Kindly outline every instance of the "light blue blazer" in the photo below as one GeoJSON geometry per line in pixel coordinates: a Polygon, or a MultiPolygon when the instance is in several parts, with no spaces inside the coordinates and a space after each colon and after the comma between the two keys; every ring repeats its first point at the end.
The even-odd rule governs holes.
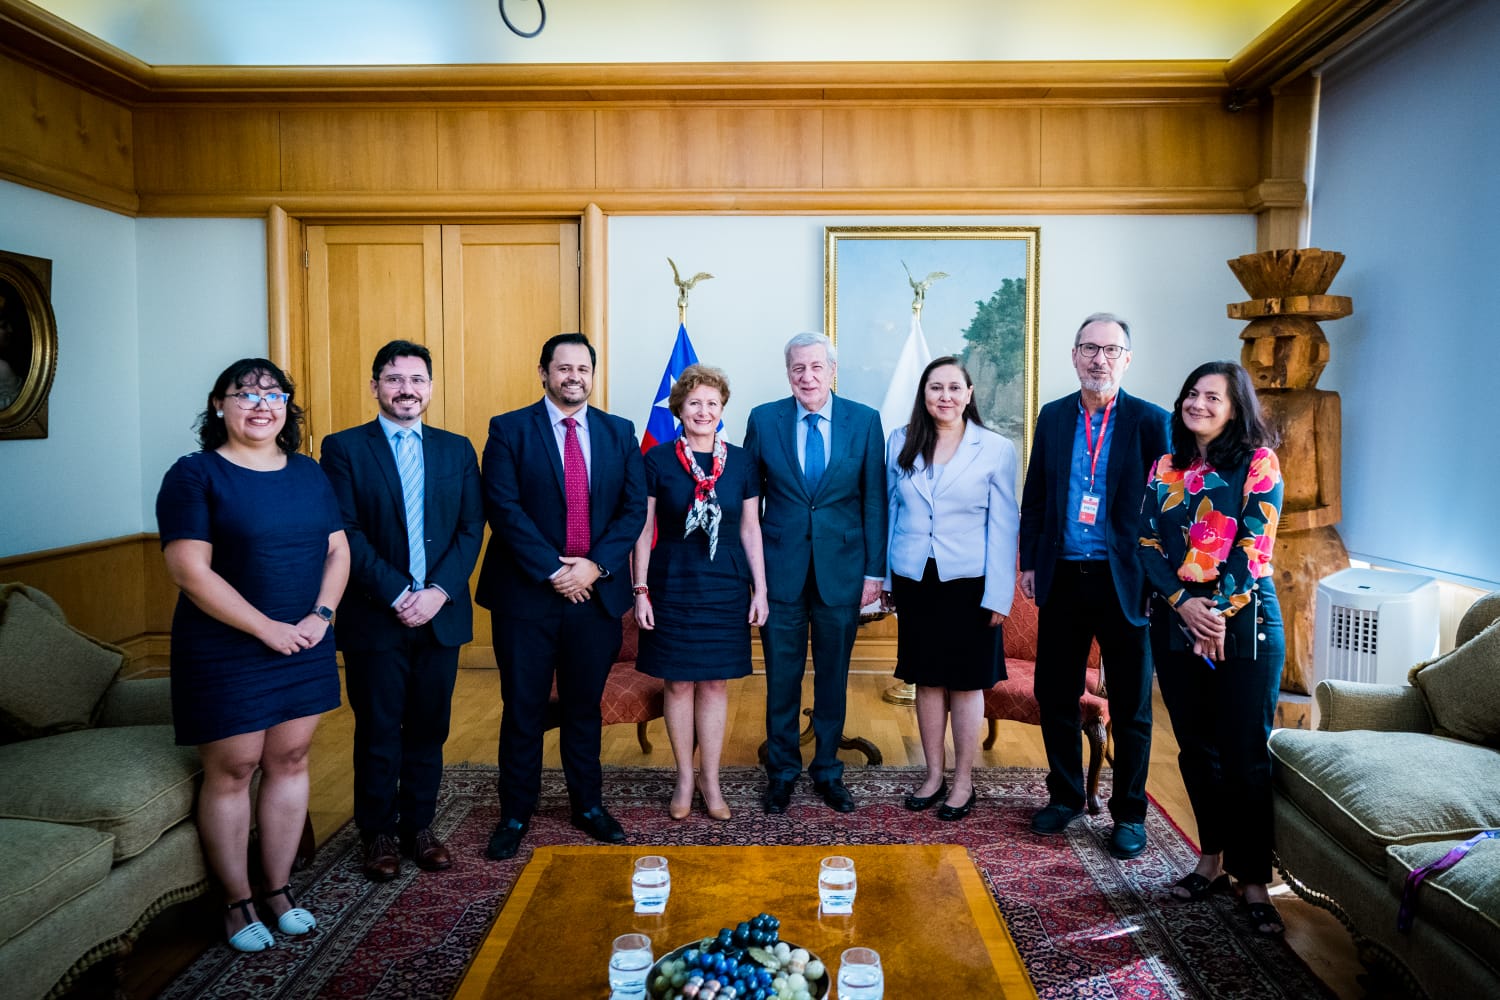
{"type": "Polygon", "coordinates": [[[1013,443],[997,433],[970,423],[957,449],[933,487],[920,454],[910,474],[896,464],[906,437],[906,427],[895,430],[888,439],[886,457],[889,515],[887,590],[893,574],[920,581],[930,554],[936,561],[940,580],[980,577],[986,579],[981,607],[1008,615],[1012,607],[1017,570],[1019,513],[1015,490],[1017,459],[1013,443]]]}

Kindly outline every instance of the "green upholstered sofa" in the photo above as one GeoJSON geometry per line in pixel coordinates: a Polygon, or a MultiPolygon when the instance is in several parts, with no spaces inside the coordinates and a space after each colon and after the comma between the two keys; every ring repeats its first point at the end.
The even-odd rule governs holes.
{"type": "Polygon", "coordinates": [[[1500,619],[1500,592],[1481,599],[1461,620],[1455,652],[1412,670],[1412,686],[1323,681],[1315,691],[1321,713],[1319,731],[1277,730],[1271,735],[1276,853],[1283,877],[1299,895],[1334,912],[1351,931],[1366,963],[1398,978],[1404,992],[1432,997],[1500,997],[1500,839],[1481,840],[1454,868],[1429,876],[1417,891],[1414,923],[1407,932],[1397,930],[1397,914],[1407,874],[1436,861],[1478,832],[1500,828],[1500,619]]]}
{"type": "Polygon", "coordinates": [[[23,1000],[60,994],[96,961],[126,953],[151,917],[168,906],[206,890],[207,876],[192,814],[200,770],[195,749],[175,746],[166,679],[119,680],[124,652],[73,630],[56,604],[40,591],[17,584],[0,585],[0,859],[0,995],[23,1000]]]}

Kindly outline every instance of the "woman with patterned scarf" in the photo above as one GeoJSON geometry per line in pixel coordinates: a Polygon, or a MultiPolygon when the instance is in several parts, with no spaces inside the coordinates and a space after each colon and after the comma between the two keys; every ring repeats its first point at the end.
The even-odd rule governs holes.
{"type": "Polygon", "coordinates": [[[727,377],[719,369],[697,364],[685,368],[670,392],[667,406],[683,427],[681,436],[653,447],[645,456],[648,492],[646,525],[634,549],[633,570],[636,618],[641,631],[636,669],[665,681],[665,719],[678,770],[676,788],[669,804],[669,817],[680,821],[690,814],[696,788],[710,817],[725,821],[732,815],[719,786],[719,767],[727,716],[727,680],[751,673],[751,627],[765,624],[768,609],[759,517],[759,492],[752,464],[740,447],[728,444],[720,429],[722,412],[730,393],[727,377]],[[695,743],[699,758],[696,779],[694,768],[695,743]]]}

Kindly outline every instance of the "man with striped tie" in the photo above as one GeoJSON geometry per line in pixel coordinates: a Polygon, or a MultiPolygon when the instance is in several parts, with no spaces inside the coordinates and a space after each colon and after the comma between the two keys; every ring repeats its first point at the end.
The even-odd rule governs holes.
{"type": "Polygon", "coordinates": [[[386,881],[399,875],[403,849],[423,871],[443,871],[451,866],[450,852],[430,828],[440,782],[460,646],[473,638],[469,580],[482,543],[484,523],[481,487],[475,451],[467,438],[422,423],[432,392],[431,356],[426,346],[398,339],[383,346],[374,358],[370,388],[380,410],[375,420],[325,438],[321,463],[340,503],[352,556],[350,582],[334,624],[337,643],[344,655],[347,694],[356,719],[354,742],[354,817],[364,843],[363,871],[371,880],[386,881]]]}
{"type": "Polygon", "coordinates": [[[500,819],[486,851],[496,861],[516,855],[540,795],[544,722],[554,678],[558,692],[559,748],[570,800],[572,824],[596,840],[623,843],[626,834],[602,804],[600,698],[623,636],[621,618],[633,605],[628,558],[645,522],[646,496],[644,465],[632,423],[588,405],[596,360],[594,348],[581,332],[554,335],[542,346],[538,371],[544,395],[537,403],[492,418],[482,464],[485,515],[493,531],[476,590],[476,602],[491,611],[503,706],[499,743],[500,819]]]}

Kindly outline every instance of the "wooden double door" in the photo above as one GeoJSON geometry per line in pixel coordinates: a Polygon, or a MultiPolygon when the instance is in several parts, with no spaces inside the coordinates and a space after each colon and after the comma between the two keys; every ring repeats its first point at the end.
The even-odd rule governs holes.
{"type": "MultiPolygon", "coordinates": [[[[369,390],[370,366],[377,349],[397,337],[424,344],[432,354],[434,387],[426,422],[468,436],[482,455],[491,416],[534,402],[541,394],[536,362],[541,344],[555,333],[580,329],[580,259],[577,221],[472,225],[307,225],[305,230],[307,319],[304,357],[293,357],[293,370],[303,373],[301,393],[308,415],[308,445],[314,457],[320,456],[322,436],[372,419],[377,410],[369,390]]],[[[462,654],[464,665],[493,666],[489,615],[479,612],[475,621],[475,640],[462,654]]]]}

